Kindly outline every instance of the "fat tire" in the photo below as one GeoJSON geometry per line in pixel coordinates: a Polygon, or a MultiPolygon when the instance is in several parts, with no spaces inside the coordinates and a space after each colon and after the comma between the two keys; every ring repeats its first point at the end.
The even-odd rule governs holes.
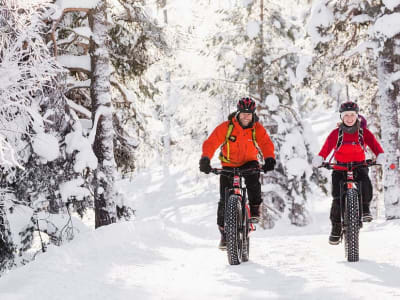
{"type": "Polygon", "coordinates": [[[345,230],[344,234],[345,242],[345,252],[348,262],[355,262],[359,261],[359,239],[360,223],[358,194],[355,189],[350,189],[346,192],[345,215],[345,230]]]}
{"type": "Polygon", "coordinates": [[[240,196],[236,195],[231,195],[228,199],[225,209],[225,231],[227,246],[227,251],[228,261],[230,265],[239,265],[242,260],[243,249],[242,234],[243,231],[241,222],[242,218],[242,209],[240,196]]]}
{"type": "Polygon", "coordinates": [[[249,260],[250,240],[249,236],[250,230],[250,224],[247,211],[245,207],[243,214],[244,214],[243,223],[244,231],[243,229],[242,250],[242,262],[246,262],[249,260]]]}

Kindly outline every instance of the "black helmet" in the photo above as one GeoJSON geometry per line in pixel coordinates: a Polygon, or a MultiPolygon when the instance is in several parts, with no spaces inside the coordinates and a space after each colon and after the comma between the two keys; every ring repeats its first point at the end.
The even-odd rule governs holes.
{"type": "Polygon", "coordinates": [[[237,108],[238,112],[250,113],[254,113],[255,111],[256,105],[254,101],[250,98],[246,97],[248,98],[244,98],[240,99],[237,105],[237,108]]]}
{"type": "Polygon", "coordinates": [[[349,101],[349,102],[342,103],[339,109],[340,114],[341,113],[347,111],[355,111],[357,113],[359,112],[359,108],[357,104],[354,102],[349,101]]]}

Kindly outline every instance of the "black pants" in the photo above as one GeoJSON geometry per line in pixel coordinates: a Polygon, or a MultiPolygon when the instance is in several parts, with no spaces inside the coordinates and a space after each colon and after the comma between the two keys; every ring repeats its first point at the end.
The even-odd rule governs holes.
{"type": "MultiPolygon", "coordinates": [[[[340,189],[343,188],[343,182],[346,181],[346,171],[340,171],[334,170],[332,173],[332,194],[333,198],[330,215],[330,219],[332,223],[341,223],[340,200],[340,189]]],[[[361,194],[363,206],[363,210],[370,207],[369,206],[372,199],[373,191],[372,185],[370,179],[368,175],[369,169],[366,167],[361,167],[354,170],[354,178],[358,183],[361,190],[361,194]]]]}
{"type": "MultiPolygon", "coordinates": [[[[259,205],[262,203],[261,192],[261,188],[260,177],[259,173],[257,174],[252,174],[244,177],[245,183],[246,185],[248,198],[250,205],[259,205]]],[[[224,226],[224,221],[225,199],[225,188],[231,188],[232,186],[233,177],[229,176],[221,175],[220,178],[220,200],[218,204],[217,219],[217,224],[222,227],[224,226]]],[[[239,167],[239,169],[244,169],[255,168],[259,167],[258,161],[251,161],[239,167]]],[[[231,169],[233,168],[227,167],[223,167],[223,169],[231,169]]]]}

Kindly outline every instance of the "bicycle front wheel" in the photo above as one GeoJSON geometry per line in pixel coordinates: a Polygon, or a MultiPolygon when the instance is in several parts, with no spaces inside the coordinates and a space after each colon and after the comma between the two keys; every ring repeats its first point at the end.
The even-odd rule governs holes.
{"type": "Polygon", "coordinates": [[[349,189],[346,193],[345,216],[345,230],[344,234],[345,242],[345,252],[348,262],[354,262],[359,261],[359,239],[360,223],[358,194],[355,189],[349,189]]]}
{"type": "Polygon", "coordinates": [[[225,209],[225,224],[224,228],[226,237],[228,261],[230,265],[236,265],[240,264],[242,260],[243,242],[242,216],[241,197],[237,195],[231,195],[228,199],[225,209]]]}
{"type": "Polygon", "coordinates": [[[250,240],[249,236],[250,230],[250,226],[249,217],[246,206],[242,211],[243,212],[242,227],[242,262],[246,262],[249,260],[250,240]]]}

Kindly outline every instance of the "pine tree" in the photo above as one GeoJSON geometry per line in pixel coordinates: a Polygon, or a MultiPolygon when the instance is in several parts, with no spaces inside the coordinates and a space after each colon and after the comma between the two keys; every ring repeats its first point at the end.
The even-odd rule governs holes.
{"type": "Polygon", "coordinates": [[[299,108],[304,97],[301,91],[304,75],[297,72],[304,56],[300,51],[288,51],[289,48],[295,48],[296,36],[301,36],[301,27],[295,22],[290,21],[287,15],[281,13],[286,9],[278,4],[260,0],[237,5],[232,9],[222,10],[224,32],[217,32],[212,50],[217,53],[216,57],[220,62],[220,73],[231,86],[228,90],[225,83],[225,92],[223,96],[230,100],[231,108],[241,95],[249,95],[258,101],[258,108],[257,112],[261,122],[267,129],[271,135],[276,148],[277,163],[276,170],[263,176],[262,183],[266,185],[264,196],[264,227],[270,227],[274,225],[274,220],[282,214],[288,212],[288,216],[292,224],[302,226],[308,224],[307,200],[310,189],[309,183],[315,179],[309,166],[311,159],[309,142],[305,140],[304,126],[300,119],[299,108]]]}

